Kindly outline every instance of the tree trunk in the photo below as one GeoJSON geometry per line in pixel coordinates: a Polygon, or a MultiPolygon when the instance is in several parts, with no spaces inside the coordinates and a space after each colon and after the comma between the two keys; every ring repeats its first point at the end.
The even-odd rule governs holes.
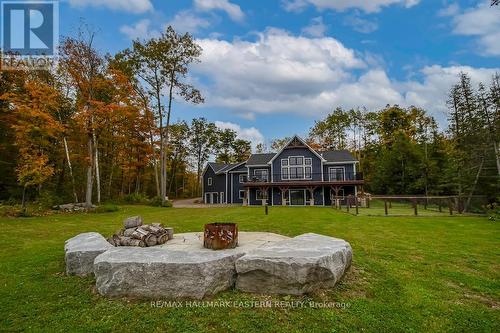
{"type": "Polygon", "coordinates": [[[93,158],[94,158],[93,154],[92,139],[92,135],[88,134],[88,144],[89,164],[87,168],[87,177],[86,194],[86,198],[85,202],[87,208],[92,206],[92,198],[93,180],[93,176],[92,172],[93,166],[93,158]]]}
{"type": "Polygon", "coordinates": [[[78,203],[78,198],[76,190],[75,181],[71,162],[69,152],[67,141],[65,136],[64,135],[63,140],[66,158],[68,165],[69,170],[72,184],[72,189],[75,202],[76,203],[78,203]]]}
{"type": "Polygon", "coordinates": [[[475,191],[479,178],[480,174],[481,174],[484,163],[484,155],[483,157],[478,168],[475,179],[468,197],[464,208],[464,212],[467,212],[469,208],[470,204],[473,194],[475,191]]]}
{"type": "Polygon", "coordinates": [[[22,197],[22,212],[25,213],[26,213],[26,191],[27,187],[26,184],[23,188],[22,197]]]}
{"type": "Polygon", "coordinates": [[[97,140],[94,129],[93,131],[94,151],[94,163],[96,179],[97,200],[97,203],[100,204],[101,202],[101,196],[100,175],[99,161],[98,148],[97,140]]]}
{"type": "MultiPolygon", "coordinates": [[[[164,137],[165,143],[164,148],[165,150],[168,145],[169,141],[169,132],[170,120],[172,103],[173,95],[173,87],[174,83],[175,73],[173,70],[170,74],[169,100],[168,101],[167,120],[165,128],[165,139],[164,137]]],[[[164,154],[164,174],[162,175],[164,178],[164,193],[166,190],[166,176],[167,178],[166,169],[166,154],[164,154]]],[[[163,196],[162,198],[162,202],[164,205],[165,201],[165,196],[163,196]]]]}

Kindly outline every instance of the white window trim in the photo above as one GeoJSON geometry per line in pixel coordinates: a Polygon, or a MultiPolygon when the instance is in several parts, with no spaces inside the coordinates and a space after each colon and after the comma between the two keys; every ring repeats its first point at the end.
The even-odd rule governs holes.
{"type": "Polygon", "coordinates": [[[345,168],[344,166],[341,166],[337,167],[329,167],[328,170],[328,177],[329,181],[345,181],[346,179],[346,173],[345,168]],[[332,179],[332,174],[331,170],[335,170],[336,169],[342,169],[343,171],[343,180],[332,179]]]}
{"type": "Polygon", "coordinates": [[[209,177],[207,181],[208,186],[212,186],[213,182],[213,181],[212,177],[209,177]]]}
{"type": "Polygon", "coordinates": [[[247,191],[243,190],[239,190],[239,194],[238,195],[239,199],[244,199],[245,197],[245,192],[247,191]],[[243,192],[243,196],[241,195],[243,192]]]}
{"type": "Polygon", "coordinates": [[[239,183],[242,184],[246,182],[241,180],[243,179],[241,178],[248,176],[245,174],[240,174],[239,177],[239,183]]]}
{"type": "Polygon", "coordinates": [[[289,157],[285,159],[281,159],[281,170],[280,168],[281,175],[281,179],[284,180],[311,180],[313,177],[313,167],[312,158],[303,156],[289,156],[289,157]],[[291,175],[290,168],[294,168],[292,167],[299,167],[303,168],[303,177],[301,178],[292,178],[291,175]],[[290,158],[302,158],[303,162],[302,164],[298,165],[291,165],[290,162],[290,158]],[[311,168],[311,170],[310,177],[306,177],[305,167],[306,168],[307,167],[311,168]],[[287,177],[283,177],[284,174],[283,171],[284,168],[288,169],[288,175],[287,177]],[[283,165],[283,161],[288,161],[286,166],[283,165]],[[310,160],[310,164],[305,164],[307,159],[309,162],[310,160]]]}
{"type": "Polygon", "coordinates": [[[259,177],[256,174],[257,171],[265,171],[266,176],[267,180],[265,181],[269,181],[269,170],[267,169],[254,169],[253,172],[253,176],[255,177],[259,177]]]}

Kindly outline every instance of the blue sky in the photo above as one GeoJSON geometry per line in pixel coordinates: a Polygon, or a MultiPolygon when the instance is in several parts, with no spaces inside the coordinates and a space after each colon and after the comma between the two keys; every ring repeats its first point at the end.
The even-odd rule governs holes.
{"type": "Polygon", "coordinates": [[[74,35],[81,19],[98,31],[97,46],[101,53],[112,53],[131,46],[131,39],[155,36],[170,23],[177,31],[193,33],[203,49],[202,62],[192,68],[190,79],[201,89],[206,101],[205,105],[196,107],[177,101],[174,110],[173,119],[189,119],[203,116],[223,127],[235,129],[241,137],[256,143],[294,134],[305,136],[312,125],[336,107],[365,107],[370,110],[376,110],[388,104],[415,105],[426,109],[444,125],[446,117],[446,93],[460,71],[468,72],[475,83],[482,81],[488,82],[493,73],[500,70],[500,7],[490,8],[488,0],[475,1],[423,0],[265,0],[242,1],[229,0],[65,0],[60,4],[60,32],[64,35],[74,35]]]}

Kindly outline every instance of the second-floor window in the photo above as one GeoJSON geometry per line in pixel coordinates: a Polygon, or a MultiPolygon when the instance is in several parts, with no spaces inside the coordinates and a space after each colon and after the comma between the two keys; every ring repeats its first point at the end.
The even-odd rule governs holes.
{"type": "Polygon", "coordinates": [[[266,169],[258,169],[254,170],[254,177],[257,178],[258,181],[268,181],[268,170],[266,169]]]}
{"type": "Polygon", "coordinates": [[[281,159],[281,178],[284,180],[308,179],[312,179],[312,158],[306,158],[302,156],[291,156],[286,159],[281,159]]]}
{"type": "Polygon", "coordinates": [[[212,186],[213,182],[211,177],[209,178],[208,179],[208,186],[212,186]]]}
{"type": "Polygon", "coordinates": [[[240,175],[239,176],[239,183],[243,183],[247,182],[247,175],[243,174],[242,174],[240,175]]]}
{"type": "Polygon", "coordinates": [[[330,167],[329,170],[329,177],[330,181],[344,181],[345,179],[345,168],[343,167],[330,167]]]}

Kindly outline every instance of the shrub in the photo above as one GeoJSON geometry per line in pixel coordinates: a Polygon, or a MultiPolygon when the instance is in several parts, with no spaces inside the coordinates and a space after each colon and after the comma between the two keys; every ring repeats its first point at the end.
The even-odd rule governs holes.
{"type": "Polygon", "coordinates": [[[55,205],[62,204],[64,200],[60,197],[52,192],[48,191],[42,191],[39,196],[37,200],[39,210],[49,209],[53,207],[55,205]]]}
{"type": "Polygon", "coordinates": [[[99,206],[94,210],[96,214],[97,213],[106,213],[119,211],[119,206],[112,204],[105,204],[100,206],[99,206]]]}
{"type": "Polygon", "coordinates": [[[130,193],[132,194],[128,194],[123,197],[123,201],[128,204],[147,204],[149,203],[149,199],[143,194],[139,193],[130,193]]]}
{"type": "Polygon", "coordinates": [[[149,203],[151,206],[160,207],[172,207],[172,202],[170,201],[166,201],[165,204],[162,204],[162,201],[160,197],[157,196],[153,198],[149,201],[149,203]]]}

